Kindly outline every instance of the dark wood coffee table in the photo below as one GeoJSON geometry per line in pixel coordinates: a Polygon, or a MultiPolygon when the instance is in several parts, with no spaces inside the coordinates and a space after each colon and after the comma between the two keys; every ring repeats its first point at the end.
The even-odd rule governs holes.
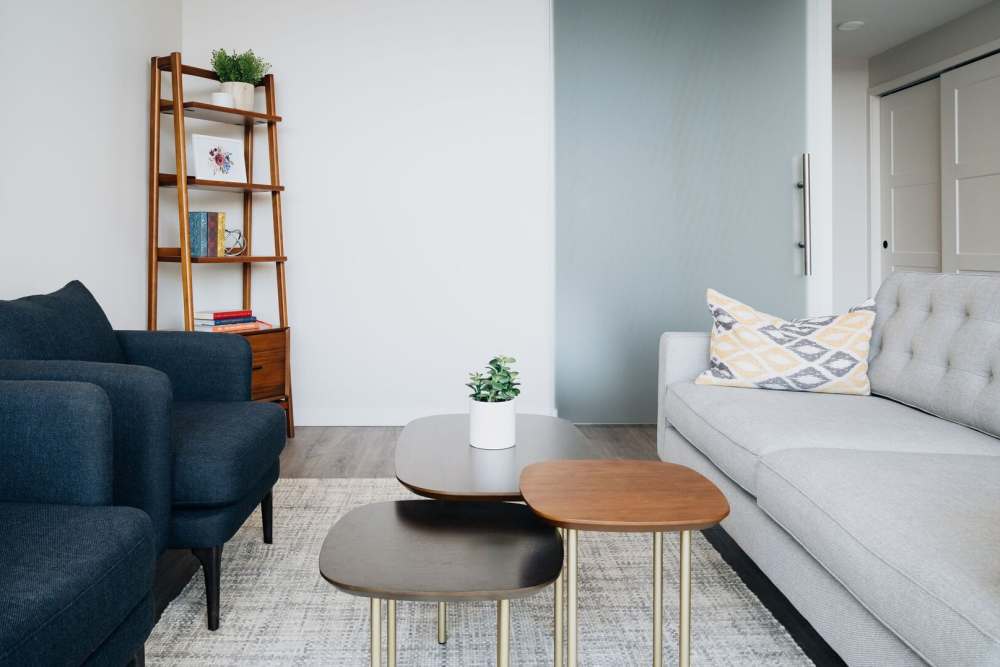
{"type": "Polygon", "coordinates": [[[422,500],[375,503],[349,512],[330,529],[321,550],[319,561],[321,576],[342,591],[371,599],[371,665],[381,665],[381,600],[387,600],[387,662],[390,667],[396,665],[396,600],[423,601],[497,600],[497,666],[509,666],[510,620],[510,600],[528,596],[551,584],[559,576],[563,561],[563,543],[557,531],[523,505],[506,503],[463,502],[445,503],[422,500]]]}
{"type": "MultiPolygon", "coordinates": [[[[524,467],[536,462],[559,459],[595,459],[601,456],[592,443],[569,421],[549,416],[519,413],[516,418],[516,446],[502,450],[484,450],[471,447],[469,443],[469,414],[445,414],[416,419],[405,426],[398,440],[395,457],[396,478],[405,486],[416,494],[440,500],[516,501],[522,499],[519,486],[520,473],[524,467]]],[[[439,602],[438,609],[437,640],[441,645],[447,642],[447,603],[439,602]]],[[[557,604],[557,623],[555,631],[556,656],[561,659],[561,605],[557,604]]],[[[554,587],[555,601],[561,600],[563,580],[561,575],[554,587]]]]}
{"type": "Polygon", "coordinates": [[[600,454],[586,437],[568,421],[543,415],[517,414],[516,446],[502,450],[481,450],[469,446],[469,419],[467,414],[448,414],[421,418],[408,423],[400,435],[395,452],[395,470],[397,479],[416,494],[442,500],[478,500],[501,501],[522,499],[519,484],[521,469],[535,462],[559,459],[599,459],[600,454]]]}
{"type": "Polygon", "coordinates": [[[690,531],[711,527],[726,517],[730,510],[727,500],[713,483],[692,469],[679,465],[657,461],[611,460],[545,461],[525,467],[521,475],[520,488],[525,501],[535,513],[553,525],[567,529],[567,663],[571,667],[577,664],[577,531],[653,532],[653,663],[655,667],[662,665],[662,536],[665,531],[680,531],[680,596],[679,665],[688,667],[690,652],[690,531]]]}

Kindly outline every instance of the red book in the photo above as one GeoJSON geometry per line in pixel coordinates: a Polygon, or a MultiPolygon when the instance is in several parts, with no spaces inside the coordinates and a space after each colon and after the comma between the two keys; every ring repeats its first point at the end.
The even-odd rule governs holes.
{"type": "Polygon", "coordinates": [[[234,319],[250,317],[252,314],[252,310],[236,310],[232,311],[204,311],[195,313],[195,319],[204,320],[215,320],[234,319]]]}
{"type": "Polygon", "coordinates": [[[208,212],[207,235],[207,256],[218,256],[218,220],[219,216],[217,212],[208,212]]]}

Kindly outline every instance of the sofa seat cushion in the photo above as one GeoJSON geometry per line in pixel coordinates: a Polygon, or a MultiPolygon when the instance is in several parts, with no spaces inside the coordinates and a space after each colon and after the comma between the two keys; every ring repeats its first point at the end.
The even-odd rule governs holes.
{"type": "Polygon", "coordinates": [[[285,416],[281,407],[272,403],[240,402],[175,402],[172,424],[172,436],[174,451],[173,478],[173,506],[182,508],[222,506],[240,501],[263,475],[276,463],[285,443],[285,416]]]}
{"type": "Polygon", "coordinates": [[[0,665],[80,665],[96,650],[139,608],[147,635],[152,626],[151,589],[156,556],[151,519],[141,510],[127,507],[96,507],[0,503],[0,665]]]}
{"type": "Polygon", "coordinates": [[[66,360],[117,363],[123,363],[125,358],[109,320],[93,296],[81,282],[74,280],[52,294],[28,296],[14,300],[0,302],[0,359],[33,360],[66,360]]]}
{"type": "Polygon", "coordinates": [[[1000,458],[988,456],[818,450],[779,451],[764,456],[758,475],[758,505],[794,537],[873,614],[931,664],[1000,664],[1000,559],[996,556],[1000,538],[1000,458]]]}
{"type": "Polygon", "coordinates": [[[883,451],[974,454],[1000,456],[1000,441],[990,436],[932,416],[884,398],[874,397],[774,391],[697,385],[688,380],[670,385],[665,398],[665,410],[668,421],[689,441],[732,479],[750,493],[756,496],[755,477],[760,457],[774,451],[797,448],[826,448],[883,451]]]}

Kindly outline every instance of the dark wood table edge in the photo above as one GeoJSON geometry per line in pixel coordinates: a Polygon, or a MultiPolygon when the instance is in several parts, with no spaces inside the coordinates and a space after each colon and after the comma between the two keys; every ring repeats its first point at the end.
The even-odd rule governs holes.
{"type": "Polygon", "coordinates": [[[443,492],[427,489],[414,485],[403,480],[396,474],[397,481],[403,486],[417,495],[434,500],[449,501],[484,502],[523,501],[523,496],[519,493],[515,494],[499,493],[488,493],[478,494],[470,492],[463,492],[455,493],[443,492]]]}
{"type": "Polygon", "coordinates": [[[410,591],[377,591],[340,583],[321,573],[322,578],[344,593],[360,597],[391,600],[422,602],[481,601],[494,601],[520,599],[529,597],[550,586],[557,580],[558,576],[534,586],[506,591],[501,595],[494,591],[477,591],[469,592],[465,591],[447,594],[410,591]]]}

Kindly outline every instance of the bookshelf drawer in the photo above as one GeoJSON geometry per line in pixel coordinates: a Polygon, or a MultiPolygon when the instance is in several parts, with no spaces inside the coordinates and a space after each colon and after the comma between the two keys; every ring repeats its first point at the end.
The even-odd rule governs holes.
{"type": "Polygon", "coordinates": [[[246,337],[251,346],[253,358],[252,366],[251,389],[252,399],[256,400],[286,395],[285,379],[286,363],[286,330],[252,335],[246,337]]]}

